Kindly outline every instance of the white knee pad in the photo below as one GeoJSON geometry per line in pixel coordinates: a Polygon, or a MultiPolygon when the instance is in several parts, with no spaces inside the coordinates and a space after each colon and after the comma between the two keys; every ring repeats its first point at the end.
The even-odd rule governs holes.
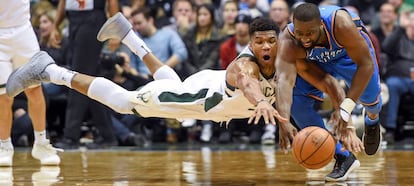
{"type": "Polygon", "coordinates": [[[115,111],[122,114],[133,114],[132,110],[135,104],[130,101],[133,96],[135,95],[133,91],[129,91],[123,88],[116,84],[111,81],[101,77],[96,77],[92,82],[89,87],[88,92],[88,97],[89,97],[97,101],[106,105],[115,111]]]}

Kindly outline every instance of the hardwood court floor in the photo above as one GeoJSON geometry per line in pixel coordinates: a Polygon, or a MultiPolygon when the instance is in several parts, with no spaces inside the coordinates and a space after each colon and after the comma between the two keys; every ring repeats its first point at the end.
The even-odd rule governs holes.
{"type": "Polygon", "coordinates": [[[361,153],[357,156],[361,162],[361,166],[351,177],[348,181],[340,183],[325,183],[324,176],[330,172],[333,166],[333,162],[323,169],[315,171],[308,171],[297,165],[291,154],[285,155],[276,148],[242,144],[232,145],[213,145],[203,146],[199,144],[181,144],[177,145],[157,144],[147,148],[120,148],[98,151],[82,150],[66,151],[60,154],[63,163],[59,166],[40,166],[39,162],[33,159],[28,148],[21,149],[17,148],[14,157],[14,166],[10,168],[0,168],[0,186],[7,185],[122,185],[166,185],[170,186],[181,185],[230,185],[234,186],[243,185],[370,185],[412,185],[414,181],[414,154],[412,143],[398,147],[394,147],[380,152],[374,156],[367,156],[361,153]]]}

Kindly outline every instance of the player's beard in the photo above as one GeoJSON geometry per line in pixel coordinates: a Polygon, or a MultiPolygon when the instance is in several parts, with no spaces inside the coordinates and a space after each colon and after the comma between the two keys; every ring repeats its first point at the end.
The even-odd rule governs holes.
{"type": "Polygon", "coordinates": [[[301,43],[299,44],[304,48],[308,50],[309,49],[311,49],[318,45],[318,43],[322,35],[322,29],[321,31],[320,29],[319,34],[316,40],[312,41],[310,46],[309,47],[305,47],[301,41],[297,40],[296,41],[297,43],[301,43]]]}

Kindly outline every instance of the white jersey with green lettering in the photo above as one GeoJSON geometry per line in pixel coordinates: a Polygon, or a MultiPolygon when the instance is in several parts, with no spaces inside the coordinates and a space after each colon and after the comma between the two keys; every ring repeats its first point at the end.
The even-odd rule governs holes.
{"type": "MultiPolygon", "coordinates": [[[[167,79],[152,81],[135,92],[131,100],[135,106],[133,112],[144,117],[151,117],[174,118],[179,120],[186,119],[210,120],[218,122],[227,121],[238,118],[249,118],[254,112],[255,106],[248,101],[241,90],[233,87],[226,83],[226,70],[203,70],[188,77],[184,82],[167,79]]],[[[275,90],[273,78],[266,79],[260,74],[259,82],[263,93],[269,102],[273,104],[275,100],[275,90]]]]}

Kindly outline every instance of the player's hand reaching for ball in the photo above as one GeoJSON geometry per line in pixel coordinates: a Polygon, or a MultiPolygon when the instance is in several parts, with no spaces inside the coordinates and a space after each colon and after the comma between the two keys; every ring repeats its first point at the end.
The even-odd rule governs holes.
{"type": "Polygon", "coordinates": [[[346,149],[352,152],[358,153],[364,150],[364,146],[360,139],[356,134],[355,128],[353,126],[348,128],[347,127],[346,133],[345,135],[341,135],[340,138],[341,141],[346,149]]]}
{"type": "Polygon", "coordinates": [[[352,152],[358,153],[362,151],[364,148],[363,144],[359,137],[356,135],[356,131],[355,128],[352,123],[352,118],[350,118],[348,122],[345,122],[340,116],[339,111],[336,111],[332,113],[330,121],[333,124],[334,128],[334,132],[339,140],[341,141],[346,149],[352,152]]]}
{"type": "Polygon", "coordinates": [[[291,147],[291,140],[292,142],[295,135],[296,135],[298,131],[297,130],[290,122],[287,122],[283,123],[283,122],[279,124],[279,145],[282,151],[286,154],[288,153],[288,151],[291,147]]]}
{"type": "Polygon", "coordinates": [[[254,124],[258,124],[259,121],[261,117],[263,117],[266,124],[269,124],[276,125],[276,122],[275,118],[281,122],[285,122],[288,120],[284,118],[283,118],[273,106],[268,101],[264,100],[259,100],[261,101],[258,101],[256,106],[255,111],[250,117],[248,121],[248,122],[250,125],[253,121],[254,119],[254,124]]]}
{"type": "Polygon", "coordinates": [[[347,129],[348,123],[352,123],[352,118],[350,118],[348,122],[344,121],[340,116],[339,111],[334,111],[331,116],[330,122],[332,123],[334,127],[334,131],[339,138],[341,139],[342,136],[347,136],[349,134],[347,129]]]}

